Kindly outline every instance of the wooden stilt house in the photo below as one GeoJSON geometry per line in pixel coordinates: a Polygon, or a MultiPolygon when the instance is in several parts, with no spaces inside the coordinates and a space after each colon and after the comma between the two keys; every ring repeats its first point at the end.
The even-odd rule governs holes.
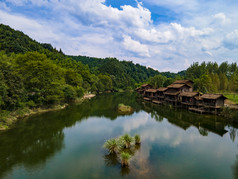
{"type": "Polygon", "coordinates": [[[179,95],[180,99],[180,103],[183,104],[181,105],[187,108],[190,107],[196,106],[197,98],[198,96],[199,98],[199,92],[183,92],[179,95]]]}
{"type": "Polygon", "coordinates": [[[138,89],[137,87],[135,91],[139,94],[142,95],[144,94],[144,90],[143,89],[139,87],[138,89]]]}
{"type": "Polygon", "coordinates": [[[202,107],[208,112],[211,113],[215,113],[215,114],[224,106],[224,102],[227,98],[221,94],[205,94],[201,96],[202,100],[202,105],[203,103],[202,107]]]}
{"type": "Polygon", "coordinates": [[[189,86],[190,86],[189,91],[190,92],[194,91],[193,90],[193,86],[194,82],[190,80],[177,80],[172,84],[185,84],[189,86]]]}
{"type": "Polygon", "coordinates": [[[168,86],[168,88],[164,94],[165,96],[165,101],[170,104],[177,105],[178,105],[180,101],[179,100],[179,94],[183,92],[187,92],[191,91],[191,89],[192,87],[186,84],[172,84],[168,86]]]}
{"type": "Polygon", "coordinates": [[[165,97],[164,93],[168,90],[168,88],[160,87],[162,88],[158,88],[157,91],[157,98],[159,101],[163,101],[165,97]]]}
{"type": "Polygon", "coordinates": [[[139,92],[141,94],[144,96],[145,96],[145,91],[152,88],[152,85],[148,84],[143,84],[140,89],[139,92]]]}
{"type": "Polygon", "coordinates": [[[141,87],[142,90],[147,90],[152,88],[152,85],[148,84],[143,84],[141,87]]]}
{"type": "Polygon", "coordinates": [[[145,92],[144,99],[150,101],[154,100],[155,98],[156,100],[157,94],[157,89],[149,89],[145,90],[145,92]]]}

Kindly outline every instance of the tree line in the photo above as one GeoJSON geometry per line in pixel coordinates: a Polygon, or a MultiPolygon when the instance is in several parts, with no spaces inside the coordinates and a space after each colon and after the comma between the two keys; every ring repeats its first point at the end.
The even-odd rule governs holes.
{"type": "Polygon", "coordinates": [[[215,62],[202,62],[201,64],[197,63],[193,63],[186,71],[186,78],[194,81],[194,86],[195,90],[201,91],[205,93],[208,92],[215,92],[213,93],[220,92],[233,92],[238,90],[238,68],[237,63],[233,63],[229,64],[228,62],[224,62],[219,65],[215,62]]]}
{"type": "Polygon", "coordinates": [[[219,65],[215,62],[203,62],[200,64],[197,62],[192,64],[189,68],[181,73],[181,72],[171,77],[167,77],[161,74],[155,76],[148,79],[148,83],[150,83],[154,88],[165,87],[172,83],[176,80],[187,79],[194,81],[194,89],[195,91],[199,91],[203,93],[207,93],[230,92],[234,92],[238,91],[238,68],[237,63],[233,63],[229,64],[228,62],[224,62],[219,65]]]}

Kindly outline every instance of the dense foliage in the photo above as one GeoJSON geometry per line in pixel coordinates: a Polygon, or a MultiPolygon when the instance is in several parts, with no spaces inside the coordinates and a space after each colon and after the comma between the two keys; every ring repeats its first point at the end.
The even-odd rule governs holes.
{"type": "Polygon", "coordinates": [[[192,64],[186,71],[186,78],[194,81],[194,89],[197,90],[204,92],[204,93],[209,92],[219,92],[230,91],[234,91],[238,90],[238,68],[237,63],[234,63],[228,64],[228,62],[224,62],[219,65],[215,62],[214,63],[210,62],[206,63],[204,62],[200,64],[196,63],[192,64]]]}
{"type": "Polygon", "coordinates": [[[114,58],[107,58],[103,59],[87,57],[83,56],[69,56],[74,60],[82,62],[84,64],[89,66],[91,73],[97,75],[101,73],[110,76],[112,80],[114,90],[123,89],[133,89],[137,86],[143,82],[148,80],[149,78],[159,74],[159,72],[151,68],[148,68],[144,66],[142,66],[138,64],[134,64],[130,61],[120,61],[114,58]]]}

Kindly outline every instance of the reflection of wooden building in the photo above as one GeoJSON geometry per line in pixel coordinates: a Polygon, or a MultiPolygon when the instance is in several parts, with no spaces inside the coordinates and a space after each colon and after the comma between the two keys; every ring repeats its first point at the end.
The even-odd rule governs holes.
{"type": "Polygon", "coordinates": [[[197,92],[184,92],[179,95],[180,97],[180,101],[183,106],[186,107],[196,106],[197,98],[198,96],[199,98],[199,93],[197,92]]]}

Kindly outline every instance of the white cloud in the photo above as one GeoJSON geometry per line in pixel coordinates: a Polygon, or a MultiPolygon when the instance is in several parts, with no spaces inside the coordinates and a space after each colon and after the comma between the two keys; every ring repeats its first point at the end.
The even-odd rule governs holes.
{"type": "Polygon", "coordinates": [[[126,49],[132,52],[134,52],[140,55],[141,56],[149,57],[150,55],[149,56],[149,51],[146,45],[144,45],[139,42],[132,39],[131,38],[130,36],[124,36],[124,39],[123,44],[125,48],[126,49]]]}
{"type": "Polygon", "coordinates": [[[43,42],[52,43],[52,45],[62,49],[66,54],[83,55],[101,57],[116,57],[120,59],[131,60],[137,63],[156,68],[161,71],[165,71],[169,70],[174,71],[182,70],[186,68],[195,61],[212,60],[216,60],[220,62],[225,58],[229,57],[228,61],[235,61],[238,53],[235,49],[238,48],[237,35],[238,24],[237,20],[238,14],[236,10],[237,4],[231,0],[233,4],[229,6],[223,0],[219,0],[219,3],[212,1],[199,2],[196,0],[180,0],[176,1],[168,0],[163,1],[149,0],[142,1],[146,6],[139,2],[136,7],[125,5],[119,9],[104,5],[105,0],[72,0],[68,1],[64,0],[60,1],[56,0],[49,1],[43,0],[7,0],[9,6],[4,6],[0,7],[0,22],[22,31],[38,41],[43,42]],[[178,20],[159,23],[155,23],[152,19],[152,12],[150,10],[150,6],[168,9],[176,14],[178,20]],[[38,8],[44,5],[51,14],[34,18],[20,11],[14,12],[11,4],[21,7],[21,6],[38,8]],[[203,11],[209,7],[213,7],[213,11],[203,11]]]}
{"type": "Polygon", "coordinates": [[[18,14],[12,15],[14,14],[10,14],[7,12],[3,12],[5,11],[0,10],[0,22],[4,24],[9,25],[13,28],[18,29],[16,30],[21,30],[28,35],[34,39],[35,39],[41,42],[53,42],[59,40],[59,38],[60,34],[57,34],[53,32],[53,26],[49,26],[44,22],[38,22],[29,18],[22,16],[18,14]]]}
{"type": "Polygon", "coordinates": [[[214,18],[220,22],[220,23],[224,25],[231,22],[231,20],[230,19],[226,17],[224,13],[217,13],[219,14],[215,14],[214,17],[214,18]]]}
{"type": "Polygon", "coordinates": [[[237,29],[232,32],[226,35],[226,36],[223,42],[224,47],[231,50],[236,49],[237,51],[238,47],[238,29],[237,29]]]}

